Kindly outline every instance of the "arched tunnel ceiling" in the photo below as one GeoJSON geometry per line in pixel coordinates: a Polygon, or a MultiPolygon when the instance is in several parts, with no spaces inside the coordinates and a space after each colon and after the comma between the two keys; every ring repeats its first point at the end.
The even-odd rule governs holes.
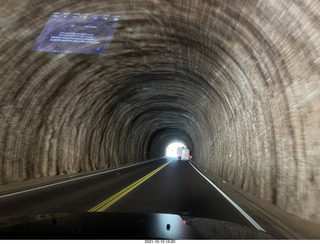
{"type": "Polygon", "coordinates": [[[308,220],[319,221],[319,174],[320,144],[317,136],[320,131],[319,121],[320,41],[319,31],[320,1],[229,1],[220,0],[204,1],[168,1],[154,0],[126,1],[122,0],[94,1],[62,0],[46,2],[39,0],[11,1],[3,0],[0,13],[1,86],[0,93],[0,138],[1,166],[0,184],[47,176],[108,168],[159,156],[168,141],[177,137],[191,147],[195,161],[250,193],[267,200],[292,213],[296,213],[308,220]],[[108,50],[100,55],[32,51],[33,44],[53,12],[116,14],[121,17],[108,50]]]}

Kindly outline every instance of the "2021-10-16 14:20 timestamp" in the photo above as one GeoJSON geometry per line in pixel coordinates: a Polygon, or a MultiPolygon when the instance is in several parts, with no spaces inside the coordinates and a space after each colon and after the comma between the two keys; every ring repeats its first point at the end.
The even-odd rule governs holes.
{"type": "Polygon", "coordinates": [[[156,244],[171,244],[176,243],[176,240],[145,240],[145,243],[151,244],[155,243],[156,244]]]}

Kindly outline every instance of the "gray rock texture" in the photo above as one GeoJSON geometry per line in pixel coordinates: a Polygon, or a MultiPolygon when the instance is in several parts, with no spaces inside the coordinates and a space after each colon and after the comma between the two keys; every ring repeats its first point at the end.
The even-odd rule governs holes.
{"type": "Polygon", "coordinates": [[[166,145],[173,140],[180,139],[188,145],[195,161],[231,183],[260,198],[269,201],[290,213],[312,222],[320,223],[320,1],[294,0],[273,1],[189,0],[184,1],[138,0],[133,1],[123,0],[92,1],[66,0],[45,1],[41,0],[1,0],[0,12],[0,183],[4,184],[36,178],[109,168],[162,156],[166,145]],[[53,12],[119,14],[121,18],[108,50],[103,55],[94,55],[41,52],[30,50],[53,12]]]}

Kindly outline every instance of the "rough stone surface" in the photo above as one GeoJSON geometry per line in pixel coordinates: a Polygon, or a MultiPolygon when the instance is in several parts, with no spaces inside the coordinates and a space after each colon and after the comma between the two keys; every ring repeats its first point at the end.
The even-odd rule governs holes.
{"type": "Polygon", "coordinates": [[[35,0],[2,0],[0,10],[0,184],[48,176],[96,170],[144,160],[161,155],[169,141],[181,139],[190,147],[194,160],[226,180],[259,198],[267,200],[287,211],[309,221],[320,223],[320,104],[320,1],[275,1],[233,1],[217,0],[181,1],[141,0],[133,1],[121,0],[95,1],[63,0],[49,1],[35,0]],[[102,55],[93,55],[37,52],[30,50],[49,17],[54,12],[70,12],[108,14],[120,14],[121,18],[108,52],[102,55]]]}

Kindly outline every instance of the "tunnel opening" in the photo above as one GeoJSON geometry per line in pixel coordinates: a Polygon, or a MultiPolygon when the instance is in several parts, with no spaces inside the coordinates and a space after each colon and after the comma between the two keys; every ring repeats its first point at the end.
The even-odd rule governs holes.
{"type": "Polygon", "coordinates": [[[181,142],[177,141],[173,142],[171,142],[166,148],[166,155],[164,156],[171,157],[176,157],[177,155],[177,148],[179,147],[183,147],[187,148],[185,144],[181,142]]]}
{"type": "MultiPolygon", "coordinates": [[[[192,138],[189,134],[191,132],[188,132],[184,130],[176,128],[161,128],[154,132],[149,136],[149,139],[147,145],[148,159],[150,159],[162,157],[167,156],[167,150],[170,145],[174,143],[180,143],[184,146],[190,150],[190,154],[192,154],[194,150],[194,146],[192,138]]],[[[175,153],[176,151],[176,147],[174,151],[175,153]]]]}

